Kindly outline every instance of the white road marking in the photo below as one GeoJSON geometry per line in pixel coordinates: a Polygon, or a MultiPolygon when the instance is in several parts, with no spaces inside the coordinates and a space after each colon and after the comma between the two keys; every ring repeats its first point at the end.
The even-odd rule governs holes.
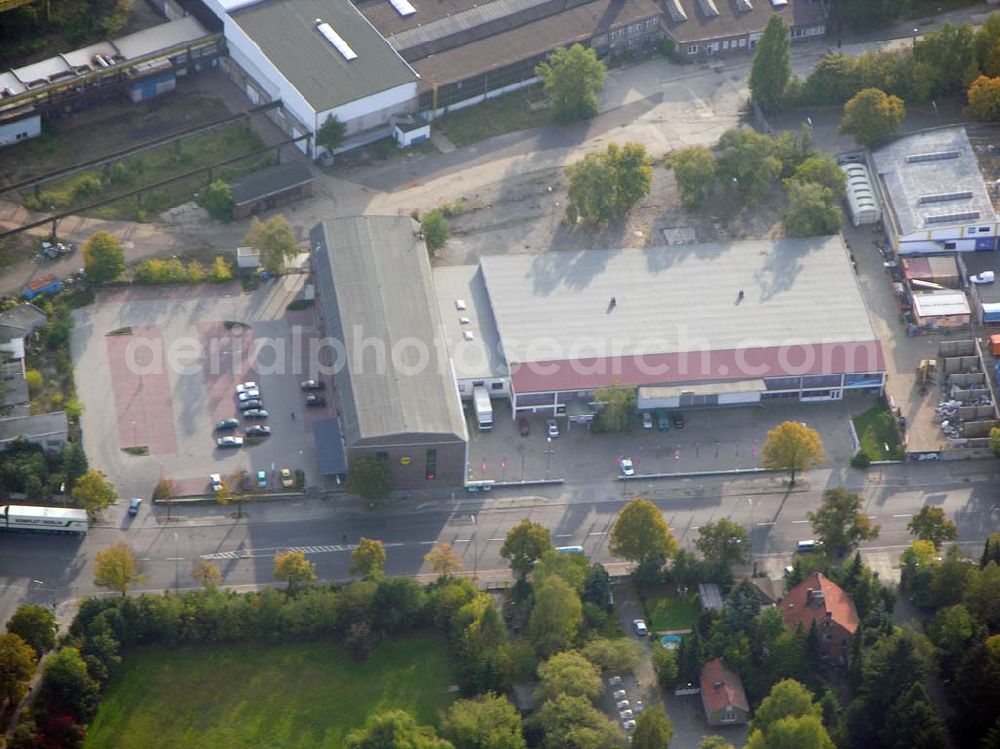
{"type": "Polygon", "coordinates": [[[169,557],[171,558],[166,558],[166,561],[182,561],[185,559],[182,557],[169,557]]]}
{"type": "MultiPolygon", "coordinates": [[[[218,560],[269,557],[280,551],[300,551],[306,554],[313,554],[352,551],[358,547],[354,544],[340,544],[338,545],[304,546],[297,546],[225,551],[201,555],[201,559],[218,560]]],[[[383,543],[386,548],[404,546],[402,542],[383,543]]],[[[177,562],[183,558],[176,558],[177,562]]]]}
{"type": "Polygon", "coordinates": [[[760,526],[772,526],[776,524],[773,522],[758,522],[757,525],[760,526]]]}
{"type": "Polygon", "coordinates": [[[433,541],[422,541],[417,543],[419,543],[419,545],[433,545],[437,542],[433,541]]]}
{"type": "Polygon", "coordinates": [[[912,517],[912,513],[904,513],[902,514],[895,514],[891,517],[898,518],[905,518],[912,517]]]}
{"type": "Polygon", "coordinates": [[[871,520],[873,520],[877,519],[877,516],[871,515],[867,517],[871,520]]]}
{"type": "Polygon", "coordinates": [[[494,542],[503,541],[506,539],[501,537],[496,537],[498,538],[489,538],[488,541],[490,542],[494,542]]]}
{"type": "Polygon", "coordinates": [[[573,534],[567,533],[563,533],[565,534],[556,534],[557,539],[558,538],[563,538],[572,537],[573,534]]]}
{"type": "Polygon", "coordinates": [[[607,531],[603,531],[601,532],[591,532],[587,535],[591,536],[595,536],[606,535],[607,531]]]}
{"type": "Polygon", "coordinates": [[[469,543],[471,539],[457,539],[452,543],[469,543]]]}
{"type": "Polygon", "coordinates": [[[794,520],[790,522],[793,524],[804,524],[809,522],[809,520],[794,520]]]}

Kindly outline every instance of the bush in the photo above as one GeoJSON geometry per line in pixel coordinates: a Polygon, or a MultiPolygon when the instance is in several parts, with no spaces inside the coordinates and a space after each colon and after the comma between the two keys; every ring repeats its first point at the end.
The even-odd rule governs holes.
{"type": "Polygon", "coordinates": [[[866,468],[870,466],[871,460],[864,450],[860,450],[851,458],[850,463],[851,467],[860,468],[866,468]]]}
{"type": "Polygon", "coordinates": [[[230,219],[233,205],[233,201],[229,185],[218,179],[210,183],[199,193],[198,200],[199,205],[206,209],[212,218],[222,221],[230,219]]]}
{"type": "Polygon", "coordinates": [[[425,213],[421,219],[421,227],[426,245],[428,250],[432,255],[444,247],[450,236],[450,230],[446,219],[442,211],[436,209],[425,213]]]}
{"type": "Polygon", "coordinates": [[[25,373],[25,380],[28,388],[29,394],[32,397],[36,396],[44,386],[44,378],[41,372],[37,370],[31,369],[25,373]]]}

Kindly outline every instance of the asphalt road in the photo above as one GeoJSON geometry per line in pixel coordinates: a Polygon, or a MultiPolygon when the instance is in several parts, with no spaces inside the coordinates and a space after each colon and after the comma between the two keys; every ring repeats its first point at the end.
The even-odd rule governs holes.
{"type": "Polygon", "coordinates": [[[331,499],[249,505],[243,518],[235,519],[219,506],[176,508],[169,523],[164,509],[144,507],[137,519],[129,519],[122,501],[83,539],[25,534],[4,535],[0,545],[0,619],[7,619],[19,602],[62,603],[97,591],[92,582],[94,552],[118,540],[127,540],[141,560],[146,577],[136,590],[191,588],[190,568],[204,557],[219,563],[226,585],[241,589],[272,583],[273,556],[279,549],[303,548],[321,580],[347,579],[351,546],[362,536],[382,540],[388,551],[388,575],[426,573],[423,557],[433,544],[449,540],[465,562],[465,571],[502,579],[507,565],[499,554],[506,531],[525,516],[550,528],[555,545],[582,545],[593,560],[614,563],[607,551],[607,535],[621,506],[639,492],[660,506],[681,544],[691,547],[699,526],[725,516],[750,528],[755,558],[768,569],[779,570],[790,558],[795,542],[812,535],[805,513],[819,504],[823,489],[843,483],[864,494],[867,511],[881,528],[880,538],[864,546],[864,552],[893,562],[911,540],[905,524],[925,504],[938,504],[959,524],[960,540],[973,554],[998,524],[997,467],[991,462],[893,466],[868,472],[826,470],[809,473],[791,493],[773,477],[648,481],[581,486],[569,484],[532,496],[500,489],[485,497],[434,500],[369,515],[331,499]]]}

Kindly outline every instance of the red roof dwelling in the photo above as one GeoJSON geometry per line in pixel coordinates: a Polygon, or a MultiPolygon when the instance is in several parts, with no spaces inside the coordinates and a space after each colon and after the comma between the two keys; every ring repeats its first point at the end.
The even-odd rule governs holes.
{"type": "Polygon", "coordinates": [[[858,628],[859,620],[853,601],[838,585],[821,573],[817,572],[810,575],[787,593],[781,603],[784,622],[793,631],[801,624],[807,634],[815,620],[821,642],[822,652],[831,660],[840,664],[846,663],[850,639],[858,628]]]}
{"type": "Polygon", "coordinates": [[[700,681],[702,703],[708,724],[713,726],[748,722],[749,706],[738,673],[725,664],[721,659],[716,658],[706,663],[701,672],[700,681]]]}

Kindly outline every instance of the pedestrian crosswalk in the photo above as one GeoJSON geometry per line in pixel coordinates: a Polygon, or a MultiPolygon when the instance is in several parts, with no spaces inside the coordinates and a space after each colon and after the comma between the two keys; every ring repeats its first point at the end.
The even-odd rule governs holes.
{"type": "MultiPolygon", "coordinates": [[[[206,560],[231,560],[271,556],[280,551],[300,551],[306,554],[315,554],[337,552],[350,552],[357,548],[357,544],[336,544],[332,545],[294,546],[261,549],[248,549],[217,552],[201,555],[200,558],[206,560]]],[[[394,547],[405,545],[401,543],[384,543],[385,548],[394,547]]]]}

